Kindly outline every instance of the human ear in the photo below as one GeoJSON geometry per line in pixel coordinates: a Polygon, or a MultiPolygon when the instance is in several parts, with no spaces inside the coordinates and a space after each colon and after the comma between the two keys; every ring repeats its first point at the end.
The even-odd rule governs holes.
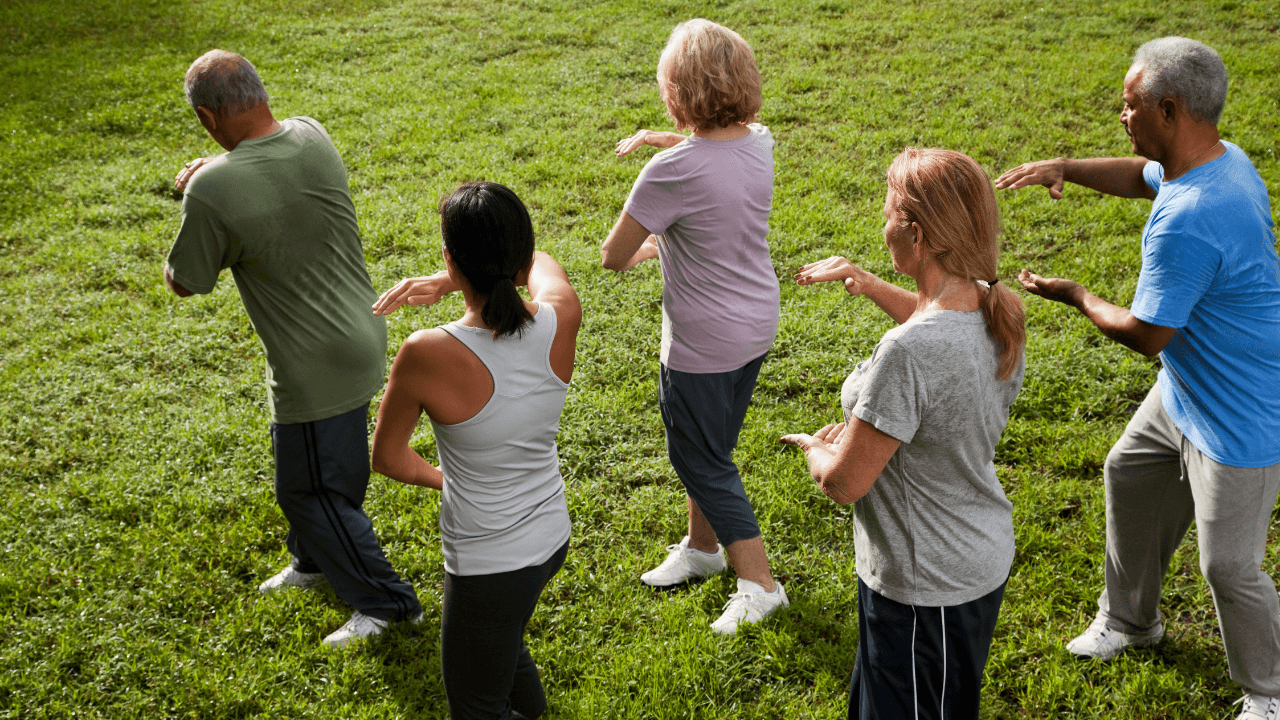
{"type": "Polygon", "coordinates": [[[206,106],[200,106],[196,108],[196,113],[199,121],[206,130],[212,134],[218,130],[217,115],[206,106]]]}

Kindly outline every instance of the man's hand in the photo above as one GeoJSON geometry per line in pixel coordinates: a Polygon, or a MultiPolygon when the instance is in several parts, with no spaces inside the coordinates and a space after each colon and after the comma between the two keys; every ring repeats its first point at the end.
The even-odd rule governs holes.
{"type": "Polygon", "coordinates": [[[184,191],[192,178],[200,168],[217,156],[209,156],[195,159],[187,163],[181,171],[175,176],[174,183],[175,188],[180,191],[184,191]]]}
{"type": "Polygon", "coordinates": [[[372,307],[375,315],[388,315],[403,305],[428,305],[435,304],[447,294],[458,289],[445,270],[429,276],[408,278],[402,280],[381,295],[372,307]]]}
{"type": "Polygon", "coordinates": [[[995,182],[995,188],[1000,189],[1017,189],[1033,185],[1042,185],[1047,188],[1052,199],[1062,199],[1062,191],[1065,180],[1065,158],[1056,159],[1025,163],[1003,173],[995,182]]]}
{"type": "Polygon", "coordinates": [[[1080,284],[1070,280],[1055,278],[1044,278],[1024,269],[1019,274],[1018,279],[1024,289],[1033,294],[1074,307],[1084,314],[1105,336],[1149,357],[1157,355],[1169,343],[1178,328],[1155,325],[1134,317],[1129,309],[1111,304],[1091,293],[1080,284]]]}
{"type": "Polygon", "coordinates": [[[1046,278],[1038,275],[1026,269],[1022,269],[1017,278],[1024,289],[1033,294],[1047,299],[1079,308],[1082,297],[1086,291],[1084,287],[1075,281],[1059,278],[1046,278]]]}
{"type": "Polygon", "coordinates": [[[687,137],[679,133],[665,132],[657,132],[645,129],[640,129],[633,135],[618,141],[615,150],[616,157],[624,157],[640,147],[647,145],[662,148],[674,147],[687,137]]]}
{"type": "Polygon", "coordinates": [[[875,276],[852,263],[842,256],[834,256],[827,259],[802,266],[793,277],[799,285],[808,285],[823,282],[841,281],[849,294],[856,296],[864,293],[875,276]]]}

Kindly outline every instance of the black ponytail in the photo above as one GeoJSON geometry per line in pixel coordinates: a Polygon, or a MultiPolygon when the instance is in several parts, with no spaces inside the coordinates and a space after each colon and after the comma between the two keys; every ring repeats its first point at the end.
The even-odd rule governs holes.
{"type": "Polygon", "coordinates": [[[478,295],[486,298],[480,317],[493,331],[493,337],[521,334],[525,324],[533,318],[515,286],[516,277],[531,266],[534,244],[533,228],[527,209],[513,191],[503,185],[487,182],[473,182],[464,184],[441,200],[439,207],[444,244],[455,265],[478,295]]]}

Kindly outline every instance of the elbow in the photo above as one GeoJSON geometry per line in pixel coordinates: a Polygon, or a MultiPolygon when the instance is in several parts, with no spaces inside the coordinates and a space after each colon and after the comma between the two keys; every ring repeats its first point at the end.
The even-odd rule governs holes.
{"type": "Polygon", "coordinates": [[[385,450],[385,446],[381,446],[375,440],[371,454],[371,470],[387,477],[393,477],[394,469],[394,464],[387,456],[385,450]]]}
{"type": "Polygon", "coordinates": [[[1137,338],[1126,344],[1132,349],[1146,357],[1157,357],[1167,344],[1167,340],[1162,340],[1150,338],[1137,338]]]}
{"type": "Polygon", "coordinates": [[[862,488],[860,492],[857,488],[852,487],[852,483],[844,482],[834,478],[819,479],[819,487],[828,498],[841,505],[850,505],[855,503],[865,495],[869,488],[862,488]]]}
{"type": "Polygon", "coordinates": [[[606,269],[619,272],[625,269],[625,262],[613,257],[606,251],[601,251],[601,265],[606,269]]]}

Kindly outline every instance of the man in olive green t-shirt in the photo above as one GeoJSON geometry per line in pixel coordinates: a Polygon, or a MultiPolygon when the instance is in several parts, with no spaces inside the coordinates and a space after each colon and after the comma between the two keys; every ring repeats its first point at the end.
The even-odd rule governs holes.
{"type": "Polygon", "coordinates": [[[289,586],[306,587],[328,580],[338,595],[357,609],[349,621],[324,641],[339,647],[357,638],[377,634],[391,621],[417,618],[422,610],[413,589],[396,575],[381,549],[362,505],[369,477],[367,417],[369,403],[384,381],[387,334],[384,319],[371,313],[376,295],[366,270],[356,217],[343,162],[324,128],[312,118],[296,117],[277,122],[271,114],[266,93],[252,65],[240,55],[214,49],[195,61],[185,76],[187,96],[203,127],[228,153],[191,162],[174,181],[183,189],[182,224],[165,265],[165,280],[179,296],[212,292],[222,268],[230,268],[245,307],[266,354],[277,501],[290,524],[286,544],[293,557],[291,564],[258,588],[265,593],[289,586]]]}

